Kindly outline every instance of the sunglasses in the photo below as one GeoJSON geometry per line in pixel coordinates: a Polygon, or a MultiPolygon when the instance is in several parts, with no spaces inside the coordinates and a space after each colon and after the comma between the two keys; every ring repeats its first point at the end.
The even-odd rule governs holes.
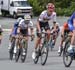
{"type": "Polygon", "coordinates": [[[54,9],[54,7],[48,7],[48,9],[54,9]]]}

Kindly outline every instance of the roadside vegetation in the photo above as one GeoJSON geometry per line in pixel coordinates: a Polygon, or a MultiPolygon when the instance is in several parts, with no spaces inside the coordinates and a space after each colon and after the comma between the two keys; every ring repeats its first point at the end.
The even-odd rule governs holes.
{"type": "Polygon", "coordinates": [[[58,16],[70,16],[75,10],[75,0],[28,0],[30,4],[33,8],[34,15],[38,16],[45,8],[46,10],[46,6],[48,2],[51,2],[55,4],[56,9],[55,9],[57,13],[58,16]]]}

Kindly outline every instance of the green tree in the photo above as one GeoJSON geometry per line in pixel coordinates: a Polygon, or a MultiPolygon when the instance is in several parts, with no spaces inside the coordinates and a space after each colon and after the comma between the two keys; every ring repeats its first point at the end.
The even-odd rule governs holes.
{"type": "Polygon", "coordinates": [[[46,6],[48,2],[54,3],[56,8],[56,11],[58,15],[71,15],[71,13],[75,11],[75,0],[28,0],[30,4],[33,8],[34,15],[39,15],[42,11],[46,9],[46,6]]]}

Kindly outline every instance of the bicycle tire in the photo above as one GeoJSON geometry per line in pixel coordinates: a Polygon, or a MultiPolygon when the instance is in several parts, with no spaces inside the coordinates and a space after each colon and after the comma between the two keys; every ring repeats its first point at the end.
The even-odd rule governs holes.
{"type": "Polygon", "coordinates": [[[61,56],[63,52],[63,47],[61,47],[60,51],[59,56],[61,56]]]}
{"type": "Polygon", "coordinates": [[[21,59],[22,63],[24,63],[26,59],[27,53],[28,44],[27,41],[23,40],[22,44],[21,55],[21,59]],[[25,51],[25,55],[23,55],[23,48],[25,51]]]}
{"type": "Polygon", "coordinates": [[[11,44],[11,48],[9,52],[9,57],[11,61],[13,58],[13,56],[14,52],[13,54],[15,43],[15,39],[13,39],[11,44]]]}
{"type": "Polygon", "coordinates": [[[18,62],[20,55],[20,53],[21,49],[17,49],[17,51],[15,55],[15,61],[18,62]]]}
{"type": "Polygon", "coordinates": [[[36,48],[39,50],[36,52],[36,56],[34,60],[33,58],[33,60],[36,65],[39,59],[39,53],[40,55],[39,51],[40,53],[40,48],[36,48]]]}
{"type": "Polygon", "coordinates": [[[46,41],[43,45],[42,49],[41,50],[41,65],[45,65],[45,64],[47,60],[49,48],[48,47],[47,43],[46,41]],[[44,57],[45,58],[43,62],[43,57],[44,54],[46,54],[46,57],[44,57]],[[46,51],[47,52],[42,52],[44,49],[45,47],[46,51]]]}
{"type": "Polygon", "coordinates": [[[69,46],[67,45],[70,45],[70,41],[67,41],[65,44],[65,46],[63,52],[63,62],[65,66],[66,67],[70,67],[71,64],[73,60],[72,56],[70,56],[68,52],[67,51],[67,50],[69,46]],[[66,57],[68,57],[69,55],[70,59],[70,60],[68,64],[66,63],[65,58],[66,57]]]}

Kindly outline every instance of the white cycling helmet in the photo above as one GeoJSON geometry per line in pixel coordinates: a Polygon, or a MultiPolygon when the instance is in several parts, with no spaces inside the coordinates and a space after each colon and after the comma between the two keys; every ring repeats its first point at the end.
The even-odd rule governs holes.
{"type": "Polygon", "coordinates": [[[31,16],[29,14],[25,14],[27,15],[24,15],[24,20],[26,21],[27,20],[31,20],[31,16]]]}

